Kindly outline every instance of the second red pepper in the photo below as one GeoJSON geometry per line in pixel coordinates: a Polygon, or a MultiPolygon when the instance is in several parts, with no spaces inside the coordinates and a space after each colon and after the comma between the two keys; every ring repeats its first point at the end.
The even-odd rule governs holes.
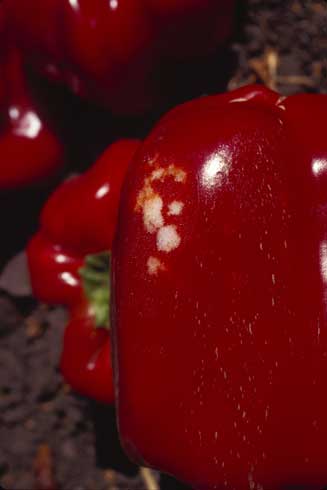
{"type": "Polygon", "coordinates": [[[65,333],[61,361],[61,370],[66,381],[78,392],[105,403],[112,403],[114,399],[111,365],[109,325],[109,254],[115,229],[120,191],[129,163],[139,145],[138,140],[123,140],[110,146],[95,164],[86,172],[63,183],[54,193],[46,204],[41,215],[41,229],[30,241],[27,250],[32,288],[35,295],[40,300],[50,304],[63,304],[68,306],[70,317],[65,333]]]}

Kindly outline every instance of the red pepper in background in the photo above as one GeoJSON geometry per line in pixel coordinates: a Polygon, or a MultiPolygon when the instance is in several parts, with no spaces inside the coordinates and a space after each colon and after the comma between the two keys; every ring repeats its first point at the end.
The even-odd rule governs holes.
{"type": "Polygon", "coordinates": [[[110,404],[114,403],[114,391],[112,374],[110,338],[108,334],[108,330],[102,327],[96,329],[93,315],[89,313],[89,305],[85,304],[78,309],[72,309],[70,320],[65,330],[62,354],[60,363],[61,371],[67,383],[69,383],[75,391],[103,403],[110,404]]]}
{"type": "Polygon", "coordinates": [[[166,2],[158,0],[30,0],[23,2],[19,0],[4,0],[11,22],[11,27],[20,46],[37,70],[54,80],[64,82],[74,93],[94,99],[117,113],[133,114],[147,110],[159,100],[167,97],[168,86],[162,83],[163,75],[171,69],[169,65],[172,60],[183,60],[189,57],[204,56],[214,51],[231,33],[235,0],[182,0],[170,0],[166,2]]]}
{"type": "Polygon", "coordinates": [[[61,370],[66,381],[78,392],[105,403],[112,403],[114,396],[112,381],[109,326],[109,257],[116,223],[120,190],[129,164],[140,143],[136,140],[121,140],[108,148],[94,165],[83,174],[72,178],[61,184],[50,197],[41,214],[41,228],[32,239],[27,247],[27,251],[31,282],[34,295],[40,300],[50,304],[64,304],[69,308],[70,319],[65,331],[61,362],[61,370]]]}
{"type": "Polygon", "coordinates": [[[198,489],[218,489],[321,490],[327,483],[325,444],[327,437],[327,327],[326,319],[327,265],[327,181],[326,96],[305,94],[283,98],[268,89],[250,86],[231,93],[198,99],[174,109],[158,123],[136,155],[124,187],[113,253],[113,333],[120,434],[126,450],[136,460],[171,474],[198,489]]]}
{"type": "Polygon", "coordinates": [[[8,35],[7,22],[3,8],[3,4],[0,4],[0,38],[1,42],[0,53],[0,104],[2,117],[0,123],[0,190],[30,185],[53,176],[62,166],[64,162],[63,148],[57,137],[47,124],[43,115],[39,109],[28,88],[19,51],[14,47],[8,35]]]}
{"type": "Polygon", "coordinates": [[[81,276],[86,290],[83,299],[77,304],[73,305],[70,309],[70,319],[66,327],[63,342],[63,346],[60,363],[61,371],[66,381],[76,391],[100,402],[110,404],[114,402],[114,392],[111,359],[111,352],[109,328],[109,252],[86,257],[84,266],[81,270],[81,276]]]}

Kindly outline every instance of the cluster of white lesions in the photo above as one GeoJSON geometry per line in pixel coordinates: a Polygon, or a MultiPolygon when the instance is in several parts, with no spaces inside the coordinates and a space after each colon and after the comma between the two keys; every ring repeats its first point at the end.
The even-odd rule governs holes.
{"type": "MultiPolygon", "coordinates": [[[[186,173],[183,169],[173,164],[164,167],[156,166],[144,180],[142,189],[138,193],[136,202],[135,211],[142,213],[143,223],[146,232],[155,236],[156,251],[161,252],[168,253],[178,248],[181,242],[181,237],[177,229],[177,225],[169,222],[169,217],[178,216],[182,214],[184,206],[184,202],[177,200],[173,200],[165,204],[162,195],[154,189],[153,184],[156,182],[162,182],[171,177],[176,183],[183,184],[186,182],[186,173]]],[[[160,271],[164,271],[166,268],[163,260],[155,256],[149,256],[147,262],[147,270],[150,275],[157,275],[160,271]]]]}

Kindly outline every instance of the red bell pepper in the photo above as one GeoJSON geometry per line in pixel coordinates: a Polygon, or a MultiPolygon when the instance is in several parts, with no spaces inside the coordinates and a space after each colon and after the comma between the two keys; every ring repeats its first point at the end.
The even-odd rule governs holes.
{"type": "Polygon", "coordinates": [[[50,304],[64,304],[69,308],[70,319],[65,331],[61,362],[61,370],[66,381],[78,392],[106,403],[112,403],[114,397],[111,367],[109,324],[109,252],[111,248],[117,215],[120,190],[129,164],[139,144],[138,140],[122,140],[109,147],[95,164],[84,174],[74,177],[60,185],[47,202],[41,214],[41,228],[32,239],[27,247],[27,251],[32,288],[35,296],[41,300],[50,304]]]}
{"type": "Polygon", "coordinates": [[[62,352],[60,364],[61,370],[66,381],[72,386],[75,391],[85,395],[102,403],[111,404],[114,402],[114,392],[111,363],[111,356],[110,337],[106,328],[96,328],[93,315],[90,311],[90,305],[86,302],[80,305],[77,309],[72,309],[70,320],[65,330],[64,339],[64,346],[62,352]]]}
{"type": "Polygon", "coordinates": [[[90,97],[119,113],[131,113],[143,111],[149,107],[157,100],[167,96],[168,85],[163,91],[162,74],[170,70],[169,66],[172,60],[193,56],[205,55],[211,52],[230,35],[235,0],[170,0],[166,2],[162,0],[30,0],[23,2],[19,0],[3,0],[11,18],[11,27],[22,49],[37,69],[52,79],[66,83],[76,94],[90,97]]]}
{"type": "Polygon", "coordinates": [[[120,432],[125,448],[133,458],[173,475],[197,489],[261,490],[322,489],[327,483],[325,448],[327,437],[327,321],[326,310],[327,276],[327,144],[325,122],[327,110],[327,95],[302,94],[285,98],[263,87],[250,86],[231,93],[199,99],[178,107],[163,118],[145,141],[133,162],[123,192],[113,256],[113,329],[120,432]]]}
{"type": "Polygon", "coordinates": [[[109,404],[114,402],[114,391],[112,375],[110,338],[109,331],[109,252],[86,257],[84,266],[80,271],[84,286],[84,294],[79,303],[72,305],[70,309],[70,320],[65,330],[60,365],[61,371],[66,381],[76,391],[100,402],[109,404]]]}
{"type": "Polygon", "coordinates": [[[57,172],[63,164],[63,148],[58,138],[46,123],[44,117],[32,96],[28,88],[19,51],[13,46],[8,34],[7,21],[3,7],[3,2],[0,6],[0,39],[1,43],[0,50],[0,106],[2,116],[0,126],[0,189],[9,189],[32,184],[48,178],[57,172]]]}

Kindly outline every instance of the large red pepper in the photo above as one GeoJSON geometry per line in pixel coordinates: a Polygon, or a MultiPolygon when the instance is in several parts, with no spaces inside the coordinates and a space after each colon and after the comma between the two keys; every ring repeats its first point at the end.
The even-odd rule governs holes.
{"type": "Polygon", "coordinates": [[[139,150],[124,188],[113,256],[113,327],[120,431],[124,445],[133,458],[171,474],[198,489],[260,490],[322,489],[327,483],[325,448],[327,437],[327,309],[327,145],[325,119],[327,111],[327,96],[305,94],[284,98],[266,88],[250,86],[231,93],[199,99],[178,107],[161,120],[139,150]]]}
{"type": "Polygon", "coordinates": [[[61,361],[61,370],[66,380],[76,391],[102,402],[112,403],[114,396],[111,368],[108,300],[109,302],[109,257],[115,228],[120,192],[127,168],[139,144],[138,140],[122,140],[109,147],[95,164],[84,174],[74,177],[60,185],[47,202],[41,214],[41,228],[29,243],[27,250],[32,288],[36,297],[50,304],[64,304],[69,308],[70,319],[65,331],[61,361]]]}
{"type": "Polygon", "coordinates": [[[63,148],[58,138],[48,126],[42,113],[37,105],[28,88],[25,75],[23,70],[21,54],[13,45],[8,35],[7,22],[2,2],[0,8],[0,101],[1,114],[0,131],[0,190],[9,189],[29,185],[47,179],[55,174],[63,166],[63,148]]]}
{"type": "Polygon", "coordinates": [[[168,86],[162,83],[172,61],[191,56],[205,55],[211,52],[230,35],[235,0],[170,0],[166,2],[159,0],[27,0],[3,0],[10,15],[12,28],[21,47],[37,69],[52,79],[65,82],[76,94],[89,96],[119,113],[130,113],[142,111],[150,107],[155,100],[167,97],[168,86]]]}

